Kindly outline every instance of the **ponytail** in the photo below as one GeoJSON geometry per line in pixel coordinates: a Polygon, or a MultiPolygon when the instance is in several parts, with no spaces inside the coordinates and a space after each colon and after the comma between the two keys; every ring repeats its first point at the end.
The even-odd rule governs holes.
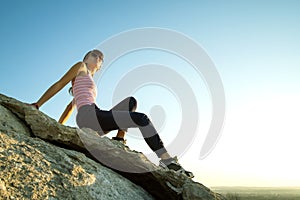
{"type": "Polygon", "coordinates": [[[68,91],[71,96],[75,96],[73,94],[73,87],[70,87],[68,91]]]}

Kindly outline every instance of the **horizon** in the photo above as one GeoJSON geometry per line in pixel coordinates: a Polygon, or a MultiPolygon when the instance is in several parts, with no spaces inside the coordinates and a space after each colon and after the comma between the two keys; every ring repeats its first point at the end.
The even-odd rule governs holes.
{"type": "MultiPolygon", "coordinates": [[[[157,67],[165,66],[174,71],[184,79],[195,96],[198,114],[196,131],[188,134],[194,134],[188,146],[181,147],[180,162],[186,169],[194,172],[195,176],[194,180],[211,187],[292,187],[300,188],[300,161],[296,159],[300,150],[300,129],[299,125],[300,105],[300,59],[300,29],[298,25],[300,20],[300,1],[250,1],[246,2],[234,1],[225,2],[193,1],[186,2],[176,1],[129,2],[125,5],[118,1],[101,3],[97,1],[77,1],[71,4],[66,1],[61,2],[43,1],[26,1],[2,2],[0,16],[2,35],[1,39],[2,77],[0,81],[0,93],[28,103],[33,103],[53,84],[61,78],[73,64],[81,60],[86,52],[97,47],[105,41],[123,32],[152,27],[170,30],[186,36],[197,43],[207,54],[214,64],[224,87],[226,103],[225,119],[219,140],[206,157],[200,159],[200,151],[209,130],[213,115],[212,95],[209,90],[209,86],[204,75],[198,72],[192,64],[173,52],[146,48],[133,51],[120,57],[112,63],[107,62],[110,52],[105,55],[103,68],[96,79],[98,90],[97,104],[104,109],[109,109],[117,102],[115,91],[119,83],[139,68],[147,65],[157,67]],[[85,12],[82,16],[76,12],[84,8],[85,12]]],[[[173,91],[162,84],[153,84],[137,86],[132,93],[138,100],[138,112],[145,112],[152,120],[167,147],[173,143],[183,121],[189,119],[182,119],[183,107],[180,103],[189,104],[189,99],[178,98],[179,91],[173,91]]],[[[72,99],[68,92],[69,84],[39,109],[52,118],[58,120],[65,107],[72,99]]],[[[126,137],[128,146],[147,155],[150,160],[157,164],[158,159],[150,155],[151,151],[144,141],[138,130],[130,129],[126,137]]],[[[112,53],[123,48],[127,43],[123,42],[110,49],[112,53]]],[[[65,125],[75,126],[75,111],[65,125]]],[[[106,137],[112,137],[117,132],[111,132],[106,137]]],[[[176,149],[171,149],[170,154],[178,153],[176,149]]],[[[191,118],[196,115],[191,113],[191,118]]]]}

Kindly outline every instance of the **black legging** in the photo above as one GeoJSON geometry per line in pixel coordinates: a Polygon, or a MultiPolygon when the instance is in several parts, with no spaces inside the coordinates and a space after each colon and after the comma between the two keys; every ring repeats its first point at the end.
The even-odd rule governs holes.
{"type": "Polygon", "coordinates": [[[157,132],[152,123],[146,114],[137,112],[134,112],[138,103],[134,97],[128,97],[115,106],[109,111],[101,110],[94,104],[82,106],[78,111],[76,118],[77,124],[79,128],[84,128],[82,127],[90,128],[96,131],[101,135],[103,135],[110,131],[115,130],[122,130],[127,131],[128,128],[138,127],[140,130],[146,142],[149,146],[157,155],[159,158],[163,153],[167,152],[157,132]]]}

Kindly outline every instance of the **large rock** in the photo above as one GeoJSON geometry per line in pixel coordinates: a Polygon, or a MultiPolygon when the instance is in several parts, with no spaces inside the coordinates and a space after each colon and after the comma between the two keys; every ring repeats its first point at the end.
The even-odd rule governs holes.
{"type": "Polygon", "coordinates": [[[38,138],[32,138],[21,134],[13,133],[6,133],[0,132],[0,178],[0,193],[3,199],[76,199],[80,200],[87,199],[153,199],[150,194],[135,184],[120,175],[88,158],[84,154],[71,150],[64,149],[45,142],[38,138]]]}
{"type": "Polygon", "coordinates": [[[225,199],[224,197],[213,192],[207,187],[173,171],[163,170],[152,163],[141,153],[132,150],[118,142],[112,141],[106,137],[99,137],[97,133],[89,129],[80,129],[64,126],[29,105],[0,94],[0,129],[1,133],[0,158],[1,175],[0,186],[0,194],[7,196],[24,197],[28,199],[36,198],[49,199],[149,199],[225,199]]]}

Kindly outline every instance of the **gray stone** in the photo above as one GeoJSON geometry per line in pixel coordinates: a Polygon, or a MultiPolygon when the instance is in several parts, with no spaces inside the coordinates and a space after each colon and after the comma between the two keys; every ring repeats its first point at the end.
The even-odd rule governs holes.
{"type": "Polygon", "coordinates": [[[71,150],[64,149],[48,143],[38,138],[33,138],[15,133],[6,133],[0,132],[0,141],[5,141],[0,143],[0,176],[2,180],[0,183],[0,191],[3,197],[8,198],[12,196],[17,199],[75,199],[137,199],[154,199],[147,192],[127,179],[96,162],[86,157],[84,154],[71,150]]]}
{"type": "Polygon", "coordinates": [[[24,125],[24,121],[20,121],[22,120],[20,119],[9,110],[1,105],[0,106],[0,131],[7,132],[13,132],[23,134],[30,136],[30,129],[26,126],[24,125]]]}
{"type": "Polygon", "coordinates": [[[0,116],[0,122],[9,123],[9,128],[0,127],[1,132],[0,159],[0,171],[2,179],[0,183],[0,193],[11,199],[21,197],[27,199],[153,199],[217,199],[225,199],[224,197],[213,192],[208,188],[183,175],[167,170],[162,169],[150,162],[142,153],[131,150],[126,146],[117,141],[113,141],[106,137],[101,137],[91,129],[79,129],[62,125],[38,110],[32,106],[0,94],[0,109],[4,110],[6,114],[0,116]],[[5,120],[9,114],[10,120],[5,120]]]}

